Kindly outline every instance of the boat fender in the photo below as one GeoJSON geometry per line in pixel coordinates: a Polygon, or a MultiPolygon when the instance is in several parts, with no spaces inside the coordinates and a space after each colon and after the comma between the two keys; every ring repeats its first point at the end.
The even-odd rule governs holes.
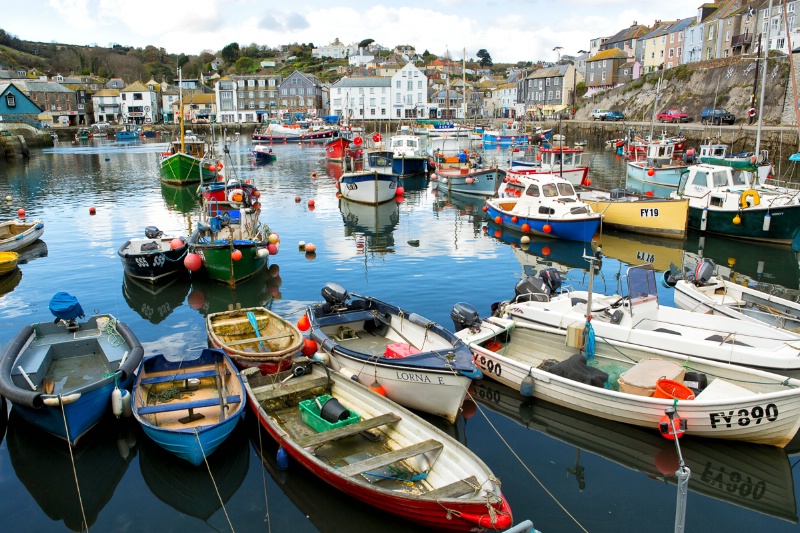
{"type": "Polygon", "coordinates": [[[281,446],[277,449],[276,458],[277,465],[280,470],[287,470],[289,467],[289,458],[288,454],[284,448],[281,446]]]}
{"type": "Polygon", "coordinates": [[[111,398],[112,412],[116,418],[120,418],[122,414],[123,409],[122,398],[122,394],[121,389],[116,388],[112,391],[111,398]]]}
{"type": "Polygon", "coordinates": [[[705,231],[707,226],[708,214],[708,207],[704,208],[701,215],[700,228],[701,231],[705,231]]]}
{"type": "Polygon", "coordinates": [[[132,417],[132,394],[126,389],[122,389],[122,417],[127,418],[132,417]]]}
{"type": "Polygon", "coordinates": [[[748,198],[752,198],[752,205],[756,206],[760,204],[760,197],[758,192],[752,189],[748,189],[741,194],[740,200],[740,204],[742,209],[749,207],[748,198]]]}
{"type": "Polygon", "coordinates": [[[770,230],[771,220],[771,213],[767,212],[764,217],[762,228],[763,231],[766,232],[770,230]]]}
{"type": "Polygon", "coordinates": [[[520,387],[520,392],[523,396],[530,397],[532,396],[534,388],[534,380],[530,373],[522,380],[520,387]]]}
{"type": "MultiPolygon", "coordinates": [[[[76,401],[81,397],[81,393],[77,392],[64,396],[60,396],[61,400],[61,404],[67,405],[76,401]]],[[[59,407],[59,396],[51,396],[49,397],[42,397],[43,405],[50,407],[59,407]]]]}
{"type": "Polygon", "coordinates": [[[344,367],[340,367],[338,371],[338,373],[346,378],[351,380],[354,381],[358,381],[357,376],[354,372],[349,369],[344,367]]]}

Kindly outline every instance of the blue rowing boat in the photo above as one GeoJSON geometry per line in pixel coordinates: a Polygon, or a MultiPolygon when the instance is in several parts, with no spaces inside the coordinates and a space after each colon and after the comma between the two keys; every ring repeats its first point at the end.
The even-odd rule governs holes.
{"type": "Polygon", "coordinates": [[[147,435],[163,448],[196,466],[200,464],[219,447],[233,430],[242,414],[244,406],[243,384],[237,370],[228,356],[220,349],[203,348],[199,355],[171,358],[158,354],[144,358],[139,367],[133,389],[133,414],[147,435]]]}

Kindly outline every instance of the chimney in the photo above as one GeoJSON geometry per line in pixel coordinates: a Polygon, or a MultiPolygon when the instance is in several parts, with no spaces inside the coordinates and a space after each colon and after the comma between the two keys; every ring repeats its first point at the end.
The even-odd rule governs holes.
{"type": "Polygon", "coordinates": [[[661,20],[657,19],[656,19],[654,23],[654,26],[658,26],[661,22],[661,20]]]}

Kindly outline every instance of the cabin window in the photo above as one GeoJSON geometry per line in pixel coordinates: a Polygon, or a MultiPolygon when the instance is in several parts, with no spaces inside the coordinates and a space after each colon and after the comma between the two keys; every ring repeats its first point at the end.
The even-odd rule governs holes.
{"type": "Polygon", "coordinates": [[[541,196],[540,195],[539,188],[537,185],[531,184],[527,189],[525,193],[526,196],[537,197],[541,196]]]}
{"type": "Polygon", "coordinates": [[[713,173],[713,186],[715,187],[724,186],[728,184],[727,176],[727,172],[721,171],[723,172],[717,172],[713,173]]]}
{"type": "Polygon", "coordinates": [[[701,187],[706,188],[708,182],[706,173],[703,171],[697,171],[691,181],[691,185],[693,185],[701,187]]]}
{"type": "Polygon", "coordinates": [[[540,215],[553,215],[555,214],[555,210],[551,208],[544,206],[540,206],[538,211],[540,215]]]}
{"type": "MultiPolygon", "coordinates": [[[[747,185],[746,177],[744,172],[734,172],[732,175],[732,179],[733,185],[740,185],[744,186],[747,185]]],[[[724,173],[719,173],[724,175],[726,173],[722,172],[724,173]]]]}
{"type": "Polygon", "coordinates": [[[558,191],[561,196],[575,196],[575,191],[570,183],[558,183],[557,185],[558,191]]]}
{"type": "Polygon", "coordinates": [[[542,186],[542,193],[544,197],[556,197],[559,193],[558,189],[555,184],[546,184],[542,186]]]}

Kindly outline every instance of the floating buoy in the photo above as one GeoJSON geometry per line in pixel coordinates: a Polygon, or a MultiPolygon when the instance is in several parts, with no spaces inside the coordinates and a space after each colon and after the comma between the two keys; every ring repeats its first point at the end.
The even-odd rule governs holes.
{"type": "Polygon", "coordinates": [[[545,246],[542,249],[542,255],[547,256],[551,253],[551,251],[549,247],[545,246]]]}
{"type": "Polygon", "coordinates": [[[289,467],[289,458],[288,454],[282,446],[278,448],[276,455],[276,461],[277,465],[280,470],[287,470],[289,467]]]}
{"type": "Polygon", "coordinates": [[[313,354],[317,351],[317,343],[315,340],[306,338],[308,339],[304,339],[304,344],[302,349],[300,350],[303,355],[309,356],[313,354]]]}
{"type": "Polygon", "coordinates": [[[526,245],[530,243],[530,237],[526,235],[523,235],[520,240],[521,244],[526,245]]]}
{"type": "Polygon", "coordinates": [[[299,241],[298,246],[299,251],[305,251],[305,247],[306,243],[303,241],[299,241]]]}
{"type": "Polygon", "coordinates": [[[304,248],[307,253],[315,253],[316,251],[316,245],[313,243],[307,243],[304,248]]]}
{"type": "Polygon", "coordinates": [[[11,195],[7,195],[6,197],[6,201],[8,202],[12,201],[12,197],[11,195]]]}
{"type": "Polygon", "coordinates": [[[315,205],[315,201],[312,199],[311,198],[308,202],[308,206],[310,207],[314,207],[315,205]]]}
{"type": "Polygon", "coordinates": [[[311,176],[314,180],[315,179],[317,178],[317,174],[316,172],[312,172],[311,176]]]}
{"type": "Polygon", "coordinates": [[[296,196],[295,198],[295,202],[298,203],[301,201],[301,197],[300,196],[296,196]]]}
{"type": "Polygon", "coordinates": [[[482,208],[483,211],[486,212],[488,211],[488,206],[484,205],[482,208]]]}
{"type": "Polygon", "coordinates": [[[89,210],[90,215],[92,215],[96,214],[96,210],[95,207],[90,207],[89,210]]]}
{"type": "Polygon", "coordinates": [[[172,249],[176,249],[181,247],[184,246],[184,242],[179,238],[175,238],[170,241],[170,248],[172,249]]]}
{"type": "Polygon", "coordinates": [[[528,232],[530,231],[530,227],[528,223],[524,223],[521,227],[521,230],[524,232],[528,232]]]}
{"type": "Polygon", "coordinates": [[[242,259],[242,253],[239,249],[234,249],[231,253],[231,259],[234,261],[238,261],[242,259]]]}
{"type": "Polygon", "coordinates": [[[397,187],[395,192],[397,196],[401,196],[404,195],[404,188],[402,187],[397,187]]]}
{"type": "Polygon", "coordinates": [[[496,222],[494,223],[501,224],[502,222],[502,218],[499,214],[498,216],[496,216],[494,220],[496,222]]]}
{"type": "Polygon", "coordinates": [[[270,256],[271,255],[275,255],[277,254],[279,250],[276,244],[271,243],[267,245],[267,250],[270,256]]]}
{"type": "Polygon", "coordinates": [[[368,387],[372,390],[372,391],[380,395],[385,397],[386,396],[386,392],[383,386],[376,380],[368,387]]]}
{"type": "Polygon", "coordinates": [[[552,231],[552,227],[549,223],[545,223],[542,229],[544,233],[549,233],[552,231]]]}
{"type": "Polygon", "coordinates": [[[20,208],[17,212],[19,218],[25,218],[26,214],[24,209],[20,208]]]}
{"type": "Polygon", "coordinates": [[[310,322],[308,317],[307,314],[303,314],[301,318],[298,321],[297,326],[300,331],[307,331],[310,327],[310,322]]]}
{"type": "Polygon", "coordinates": [[[197,271],[202,265],[202,261],[199,255],[194,253],[188,253],[184,259],[184,266],[190,271],[197,271]]]}
{"type": "Polygon", "coordinates": [[[268,239],[270,243],[275,244],[279,241],[279,237],[277,233],[271,233],[268,239]]]}

